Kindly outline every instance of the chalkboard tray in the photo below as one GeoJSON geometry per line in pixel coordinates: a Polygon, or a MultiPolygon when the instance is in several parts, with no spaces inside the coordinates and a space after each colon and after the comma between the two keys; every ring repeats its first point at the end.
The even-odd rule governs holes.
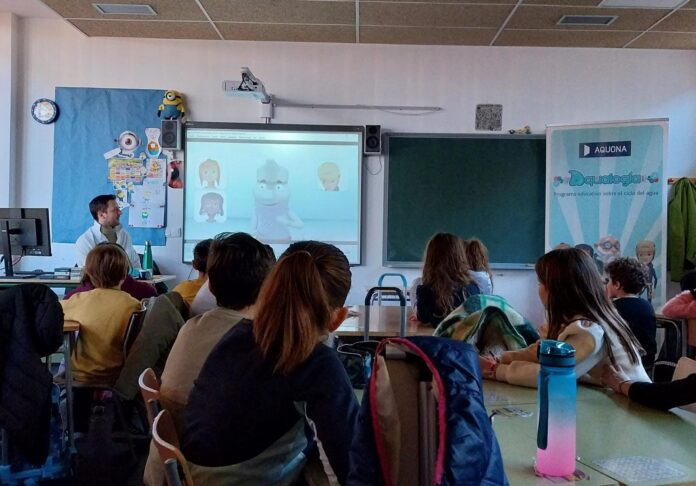
{"type": "Polygon", "coordinates": [[[465,238],[479,237],[488,248],[492,267],[497,268],[528,268],[544,253],[545,175],[546,142],[544,136],[526,135],[428,134],[391,133],[385,135],[385,196],[383,265],[397,267],[416,267],[421,265],[423,251],[429,238],[437,232],[452,232],[465,238]]]}

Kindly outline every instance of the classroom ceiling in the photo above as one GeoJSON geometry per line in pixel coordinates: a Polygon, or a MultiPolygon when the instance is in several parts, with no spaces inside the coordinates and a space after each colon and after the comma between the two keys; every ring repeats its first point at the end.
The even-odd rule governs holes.
{"type": "Polygon", "coordinates": [[[102,14],[94,6],[95,0],[41,0],[87,36],[304,42],[326,42],[380,44],[461,45],[676,49],[696,49],[696,0],[538,0],[439,0],[435,1],[377,0],[124,0],[103,3],[150,5],[156,16],[102,14]],[[617,16],[609,25],[558,25],[562,16],[617,16]],[[630,2],[634,5],[653,4],[654,8],[606,7],[606,2],[630,2]]]}

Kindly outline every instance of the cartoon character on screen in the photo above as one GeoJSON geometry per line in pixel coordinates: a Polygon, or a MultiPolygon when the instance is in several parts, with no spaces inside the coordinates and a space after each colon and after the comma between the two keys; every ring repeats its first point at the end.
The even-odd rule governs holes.
{"type": "Polygon", "coordinates": [[[636,258],[648,267],[649,281],[646,289],[647,293],[647,300],[651,302],[654,295],[654,292],[658,282],[656,272],[653,263],[656,253],[656,246],[654,242],[647,240],[642,240],[637,243],[636,248],[636,258]]]}
{"type": "Polygon", "coordinates": [[[220,168],[219,164],[216,160],[208,159],[199,164],[199,176],[202,187],[214,188],[219,186],[220,180],[220,168]]]}
{"type": "Polygon", "coordinates": [[[201,205],[199,213],[201,215],[205,214],[208,218],[205,222],[214,223],[217,222],[215,218],[217,215],[224,216],[224,200],[221,194],[212,192],[203,194],[201,198],[201,205]]]}
{"type": "Polygon", "coordinates": [[[258,238],[266,242],[281,243],[287,243],[291,241],[289,227],[302,228],[304,225],[301,219],[289,209],[289,202],[290,192],[288,186],[288,170],[278,164],[273,160],[267,160],[265,164],[258,168],[256,185],[253,192],[255,200],[255,212],[252,219],[252,232],[258,238]]]}
{"type": "Polygon", "coordinates": [[[596,262],[598,265],[598,269],[601,264],[600,274],[605,270],[607,264],[621,256],[620,242],[612,235],[608,235],[600,238],[594,245],[596,252],[595,264],[596,262]]]}
{"type": "Polygon", "coordinates": [[[318,177],[324,191],[339,191],[340,171],[338,166],[332,162],[325,162],[318,167],[318,177]]]}

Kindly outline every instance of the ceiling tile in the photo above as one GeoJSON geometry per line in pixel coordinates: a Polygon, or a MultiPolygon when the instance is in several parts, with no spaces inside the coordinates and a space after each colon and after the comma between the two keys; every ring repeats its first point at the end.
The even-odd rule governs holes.
{"type": "Polygon", "coordinates": [[[306,42],[325,42],[354,43],[356,38],[355,27],[343,26],[306,25],[294,24],[258,24],[217,22],[216,25],[226,40],[248,40],[271,41],[306,42]]]}
{"type": "Polygon", "coordinates": [[[153,38],[192,39],[220,39],[210,22],[183,22],[151,21],[131,21],[77,20],[68,20],[88,36],[97,37],[130,37],[153,38]]]}
{"type": "Polygon", "coordinates": [[[523,3],[525,5],[533,5],[556,6],[598,6],[602,0],[524,0],[523,3]]]}
{"type": "Polygon", "coordinates": [[[273,0],[201,0],[202,5],[213,21],[276,23],[355,25],[355,2],[337,1],[312,1],[284,0],[280,1],[273,0]]]}
{"type": "Polygon", "coordinates": [[[696,34],[673,33],[653,32],[649,32],[637,39],[634,43],[630,44],[629,48],[641,48],[664,49],[696,49],[696,34]]]}
{"type": "Polygon", "coordinates": [[[182,20],[203,21],[207,20],[200,8],[192,0],[41,0],[65,18],[96,19],[133,19],[160,20],[182,20]],[[98,12],[92,3],[145,4],[149,5],[157,12],[157,16],[123,15],[105,15],[98,12]]]}
{"type": "Polygon", "coordinates": [[[631,32],[606,32],[571,30],[513,30],[505,29],[495,42],[495,46],[529,46],[552,47],[604,47],[617,48],[622,47],[637,35],[631,32]]]}
{"type": "Polygon", "coordinates": [[[696,10],[679,10],[657,25],[653,30],[654,31],[683,32],[696,32],[696,10]]]}
{"type": "MultiPolygon", "coordinates": [[[[503,5],[513,5],[517,3],[517,0],[437,0],[433,1],[423,0],[359,0],[361,7],[370,3],[400,3],[407,4],[420,3],[428,5],[435,3],[464,4],[480,4],[503,5]]],[[[314,0],[306,0],[310,2],[314,0]]]]}
{"type": "Polygon", "coordinates": [[[506,27],[512,29],[540,29],[587,30],[591,29],[598,30],[625,30],[642,31],[647,29],[671,10],[665,9],[646,9],[573,7],[555,7],[521,6],[512,17],[506,27]],[[599,26],[558,26],[558,22],[563,15],[615,15],[619,17],[610,25],[605,27],[599,26]]]}
{"type": "Polygon", "coordinates": [[[389,44],[447,45],[489,45],[496,33],[497,29],[470,29],[448,28],[408,27],[360,27],[360,43],[389,44]]]}
{"type": "Polygon", "coordinates": [[[424,3],[384,3],[368,3],[360,5],[360,25],[365,26],[410,26],[498,28],[508,15],[513,6],[508,5],[464,5],[424,3]]]}

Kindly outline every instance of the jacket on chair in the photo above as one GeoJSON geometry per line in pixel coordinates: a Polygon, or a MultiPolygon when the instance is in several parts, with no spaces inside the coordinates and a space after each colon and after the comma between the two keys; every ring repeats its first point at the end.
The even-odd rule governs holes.
{"type": "Polygon", "coordinates": [[[55,352],[62,343],[64,316],[57,297],[47,286],[36,284],[23,284],[0,293],[0,426],[8,432],[11,442],[27,461],[36,465],[44,464],[49,450],[51,390],[53,377],[41,359],[55,352]]]}

